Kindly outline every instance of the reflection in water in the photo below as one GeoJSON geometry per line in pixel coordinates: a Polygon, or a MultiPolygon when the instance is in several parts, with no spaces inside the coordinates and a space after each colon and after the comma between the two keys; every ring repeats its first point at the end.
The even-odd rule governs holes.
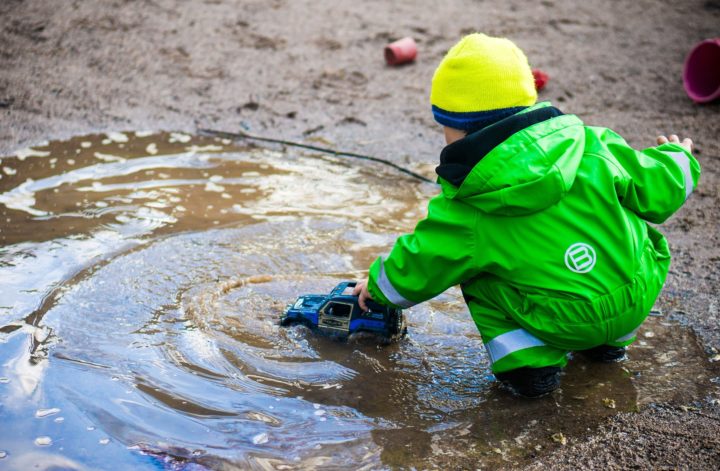
{"type": "Polygon", "coordinates": [[[69,469],[118,468],[218,468],[226,464],[244,469],[431,467],[449,468],[523,462],[556,445],[552,438],[577,435],[606,416],[652,401],[673,399],[679,389],[687,400],[705,395],[709,367],[691,333],[655,317],[641,333],[641,340],[623,364],[596,365],[575,358],[564,375],[561,391],[535,402],[513,398],[493,383],[481,341],[456,289],[408,312],[409,334],[404,341],[380,346],[374,338],[359,336],[344,342],[317,336],[303,326],[281,328],[276,323],[284,304],[301,293],[329,291],[339,280],[360,278],[374,257],[388,250],[397,234],[411,229],[435,188],[374,167],[354,166],[332,158],[233,147],[227,140],[193,138],[182,134],[115,134],[90,136],[23,151],[0,160],[0,216],[4,222],[0,234],[0,418],[5,425],[0,432],[0,460],[9,469],[24,469],[34,461],[69,469]]]}

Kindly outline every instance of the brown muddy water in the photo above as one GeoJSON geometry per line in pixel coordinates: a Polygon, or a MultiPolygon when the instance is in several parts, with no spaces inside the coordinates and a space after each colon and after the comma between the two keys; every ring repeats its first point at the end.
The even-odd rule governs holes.
{"type": "Polygon", "coordinates": [[[389,250],[397,234],[410,230],[437,189],[380,167],[286,149],[239,148],[228,141],[170,133],[112,133],[40,145],[0,159],[0,469],[305,469],[462,468],[521,464],[586,432],[608,415],[637,408],[650,402],[679,400],[686,404],[705,397],[717,375],[691,332],[659,313],[648,320],[626,362],[595,366],[575,357],[564,375],[562,388],[550,397],[532,401],[512,397],[493,382],[484,348],[457,289],[408,311],[409,336],[389,346],[364,336],[343,342],[317,336],[304,327],[279,328],[277,320],[283,306],[301,293],[326,292],[341,280],[362,278],[371,260],[389,250]]]}

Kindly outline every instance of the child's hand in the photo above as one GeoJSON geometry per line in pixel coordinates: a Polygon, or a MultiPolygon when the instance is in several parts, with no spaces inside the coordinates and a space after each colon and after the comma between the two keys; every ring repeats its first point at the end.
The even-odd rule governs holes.
{"type": "Polygon", "coordinates": [[[358,296],[358,303],[363,310],[364,311],[369,311],[366,304],[366,300],[372,299],[367,288],[367,280],[364,281],[358,281],[352,292],[353,295],[358,296]]]}
{"type": "Polygon", "coordinates": [[[684,147],[690,152],[692,151],[693,143],[690,138],[686,138],[681,141],[677,135],[673,134],[669,136],[669,138],[663,135],[657,137],[657,145],[661,145],[669,142],[676,143],[684,147]]]}

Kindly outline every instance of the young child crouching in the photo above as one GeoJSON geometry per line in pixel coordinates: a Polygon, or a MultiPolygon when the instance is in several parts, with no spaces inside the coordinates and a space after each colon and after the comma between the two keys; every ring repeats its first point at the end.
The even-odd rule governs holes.
{"type": "Polygon", "coordinates": [[[620,360],[659,295],[669,269],[670,253],[665,237],[646,222],[661,223],[679,209],[698,183],[701,168],[691,153],[692,141],[658,137],[658,146],[636,151],[610,129],[584,125],[579,118],[537,100],[533,76],[524,53],[507,39],[471,33],[447,52],[434,74],[430,98],[435,119],[444,126],[446,142],[436,171],[442,192],[429,202],[427,217],[418,223],[413,233],[399,237],[388,257],[377,259],[369,268],[369,277],[354,288],[363,308],[367,299],[407,309],[458,284],[487,349],[495,377],[523,396],[538,397],[556,389],[569,351],[579,351],[598,361],[620,360]]]}

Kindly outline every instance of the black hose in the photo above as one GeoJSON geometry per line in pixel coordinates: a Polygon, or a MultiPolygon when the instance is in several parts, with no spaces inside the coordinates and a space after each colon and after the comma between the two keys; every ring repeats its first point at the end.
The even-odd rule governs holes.
{"type": "Polygon", "coordinates": [[[198,129],[199,134],[209,136],[219,137],[237,140],[245,139],[275,143],[317,151],[334,155],[362,159],[384,164],[424,182],[435,183],[435,182],[419,174],[398,165],[388,160],[372,156],[336,150],[282,139],[257,136],[242,131],[233,133],[224,131],[208,129],[198,129]]]}

